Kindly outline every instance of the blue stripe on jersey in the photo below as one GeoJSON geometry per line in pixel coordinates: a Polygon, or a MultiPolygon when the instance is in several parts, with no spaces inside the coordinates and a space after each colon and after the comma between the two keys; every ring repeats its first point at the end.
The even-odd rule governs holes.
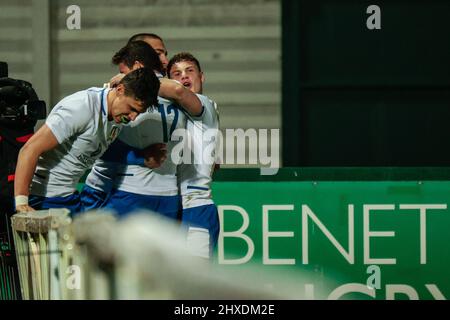
{"type": "Polygon", "coordinates": [[[134,174],[122,173],[118,173],[117,176],[134,176],[134,174]]]}
{"type": "Polygon", "coordinates": [[[182,109],[183,113],[185,114],[187,118],[193,121],[197,120],[202,117],[203,117],[205,110],[205,108],[202,104],[202,110],[200,114],[199,115],[195,115],[195,116],[189,114],[186,110],[182,109]]]}
{"type": "Polygon", "coordinates": [[[106,115],[106,112],[104,108],[104,93],[106,89],[105,87],[101,92],[100,95],[101,105],[101,109],[103,114],[106,115]]]}
{"type": "Polygon", "coordinates": [[[207,191],[210,189],[206,187],[191,186],[189,185],[188,184],[187,189],[193,189],[207,191]]]}
{"type": "Polygon", "coordinates": [[[159,104],[158,106],[158,110],[161,115],[162,120],[163,132],[163,142],[165,143],[169,142],[168,141],[167,124],[165,110],[164,111],[164,106],[163,104],[159,104]]]}
{"type": "Polygon", "coordinates": [[[112,178],[112,177],[104,173],[99,172],[94,166],[92,169],[92,170],[96,172],[97,175],[102,175],[108,178],[112,178]]]}
{"type": "Polygon", "coordinates": [[[202,110],[200,114],[194,117],[202,117],[204,113],[205,109],[205,108],[202,104],[202,110]]]}

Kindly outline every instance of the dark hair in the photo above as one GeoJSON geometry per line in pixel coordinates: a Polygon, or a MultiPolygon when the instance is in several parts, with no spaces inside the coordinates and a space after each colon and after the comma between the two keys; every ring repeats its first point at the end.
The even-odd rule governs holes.
{"type": "Polygon", "coordinates": [[[139,68],[127,74],[119,83],[124,85],[125,91],[125,96],[130,96],[143,103],[143,105],[147,107],[154,106],[158,105],[157,97],[160,86],[160,82],[152,69],[146,68],[139,68]]]}
{"type": "Polygon", "coordinates": [[[167,66],[167,74],[170,79],[170,71],[174,64],[180,62],[185,61],[189,61],[194,63],[197,67],[200,72],[202,71],[199,61],[190,53],[186,52],[182,52],[173,56],[170,60],[167,66]]]}
{"type": "Polygon", "coordinates": [[[130,38],[128,41],[128,43],[130,43],[134,41],[140,40],[144,40],[145,38],[149,38],[158,39],[162,42],[163,42],[162,38],[155,34],[151,33],[139,33],[130,37],[130,38]]]}
{"type": "Polygon", "coordinates": [[[150,45],[143,41],[138,40],[133,42],[129,43],[113,55],[112,60],[112,64],[117,65],[123,63],[131,69],[134,64],[136,60],[143,64],[144,67],[161,72],[163,71],[163,67],[158,55],[154,49],[150,45]]]}

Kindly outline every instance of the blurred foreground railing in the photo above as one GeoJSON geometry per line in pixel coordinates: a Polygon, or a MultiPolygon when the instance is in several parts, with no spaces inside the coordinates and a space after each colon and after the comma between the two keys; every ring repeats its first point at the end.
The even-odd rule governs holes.
{"type": "Polygon", "coordinates": [[[305,299],[301,276],[292,277],[270,274],[261,269],[232,271],[203,259],[191,256],[186,247],[185,237],[178,224],[164,219],[149,212],[143,212],[118,221],[112,213],[105,211],[91,212],[77,216],[71,221],[66,210],[50,210],[12,216],[12,223],[20,272],[20,280],[24,299],[275,299],[305,299]],[[277,283],[283,290],[271,290],[266,283],[277,283]]]}
{"type": "Polygon", "coordinates": [[[53,299],[68,299],[69,295],[62,281],[66,270],[70,264],[73,246],[71,242],[71,234],[69,211],[64,209],[60,210],[51,210],[45,211],[38,211],[31,213],[23,213],[15,214],[11,219],[17,258],[22,295],[24,299],[42,300],[53,299]]]}

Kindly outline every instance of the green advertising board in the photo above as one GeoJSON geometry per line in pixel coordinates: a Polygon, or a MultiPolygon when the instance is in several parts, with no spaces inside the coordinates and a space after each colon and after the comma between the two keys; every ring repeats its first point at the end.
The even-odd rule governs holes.
{"type": "Polygon", "coordinates": [[[450,181],[293,181],[278,181],[269,178],[270,181],[216,181],[213,186],[214,199],[218,206],[222,227],[216,257],[219,264],[226,268],[243,268],[247,265],[256,265],[274,272],[290,271],[294,269],[308,270],[311,276],[304,279],[305,286],[298,289],[307,291],[306,296],[316,299],[446,299],[450,294],[450,280],[448,274],[450,267],[450,217],[449,213],[450,193],[450,181]],[[332,280],[333,284],[328,286],[327,279],[332,280]]]}

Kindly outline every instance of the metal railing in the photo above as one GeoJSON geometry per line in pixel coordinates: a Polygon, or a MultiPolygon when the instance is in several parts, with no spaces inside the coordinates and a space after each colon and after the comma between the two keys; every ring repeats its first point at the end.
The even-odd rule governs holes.
{"type": "Polygon", "coordinates": [[[24,299],[121,299],[196,299],[200,300],[213,299],[305,299],[304,294],[299,289],[301,280],[307,278],[298,273],[293,276],[274,274],[257,267],[251,268],[230,270],[202,258],[192,256],[187,247],[186,236],[179,224],[165,219],[149,211],[141,212],[119,220],[111,212],[100,210],[78,215],[72,221],[66,210],[55,209],[47,211],[38,211],[26,214],[17,214],[12,217],[12,223],[20,273],[20,280],[24,299]],[[268,283],[283,287],[283,291],[271,289],[268,283]]]}
{"type": "Polygon", "coordinates": [[[69,296],[66,288],[62,284],[65,276],[65,272],[70,264],[73,246],[70,232],[71,234],[69,211],[65,209],[50,209],[50,210],[31,212],[33,213],[20,213],[13,215],[11,219],[17,259],[22,295],[23,299],[42,300],[55,299],[67,299],[69,296]]]}

